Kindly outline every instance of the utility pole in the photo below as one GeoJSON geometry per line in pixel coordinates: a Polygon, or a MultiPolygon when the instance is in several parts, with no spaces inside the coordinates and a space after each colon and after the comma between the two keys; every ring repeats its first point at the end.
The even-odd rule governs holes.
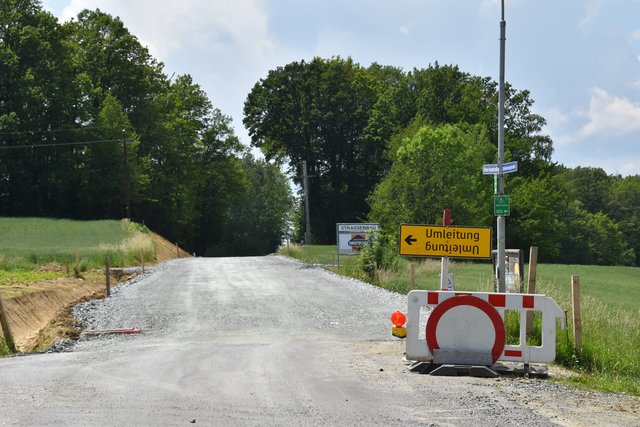
{"type": "Polygon", "coordinates": [[[307,162],[302,160],[303,174],[303,186],[305,209],[305,230],[304,237],[305,245],[311,244],[311,228],[310,223],[309,200],[309,189],[307,169],[307,162]]]}
{"type": "MultiPolygon", "coordinates": [[[[503,172],[504,154],[504,95],[505,73],[505,43],[506,23],[504,15],[504,0],[501,0],[500,42],[500,60],[499,83],[499,96],[498,141],[498,158],[497,195],[504,195],[504,176],[503,172]]],[[[498,292],[505,293],[505,254],[506,228],[504,216],[497,216],[497,239],[498,255],[497,266],[498,292]]]]}
{"type": "Polygon", "coordinates": [[[124,181],[125,205],[125,213],[127,219],[131,219],[130,210],[130,205],[129,180],[130,182],[129,171],[128,159],[127,148],[127,140],[125,134],[125,130],[123,127],[122,134],[123,151],[124,163],[124,174],[125,172],[124,181]]]}

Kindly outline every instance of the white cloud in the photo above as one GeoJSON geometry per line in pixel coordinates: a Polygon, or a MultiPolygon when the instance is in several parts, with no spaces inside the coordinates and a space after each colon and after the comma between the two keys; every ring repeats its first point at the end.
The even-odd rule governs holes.
{"type": "Polygon", "coordinates": [[[138,36],[143,44],[147,45],[152,53],[162,59],[178,51],[193,48],[213,52],[228,48],[237,49],[238,55],[248,55],[261,58],[274,48],[268,34],[266,14],[262,10],[260,0],[242,0],[231,2],[224,0],[184,0],[179,2],[151,0],[72,0],[62,13],[62,20],[68,20],[76,16],[78,12],[86,8],[93,9],[98,8],[112,15],[120,16],[129,30],[138,36]]]}
{"type": "Polygon", "coordinates": [[[606,91],[600,88],[595,88],[592,92],[589,109],[585,114],[589,121],[579,132],[578,136],[583,138],[598,135],[608,134],[611,135],[622,135],[637,131],[640,131],[640,103],[635,103],[628,99],[609,95],[606,91]]]}

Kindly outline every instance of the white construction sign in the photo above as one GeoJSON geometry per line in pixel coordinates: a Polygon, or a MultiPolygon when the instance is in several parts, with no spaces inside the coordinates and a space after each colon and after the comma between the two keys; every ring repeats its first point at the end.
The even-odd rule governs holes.
{"type": "Polygon", "coordinates": [[[348,224],[346,223],[338,223],[337,228],[338,255],[357,255],[361,251],[362,247],[368,243],[370,237],[378,233],[379,229],[379,224],[365,223],[348,224]]]}

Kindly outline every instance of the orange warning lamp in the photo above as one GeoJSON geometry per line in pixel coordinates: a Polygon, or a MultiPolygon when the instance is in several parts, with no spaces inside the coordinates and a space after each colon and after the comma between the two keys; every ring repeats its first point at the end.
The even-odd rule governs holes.
{"type": "Polygon", "coordinates": [[[406,322],[406,316],[402,311],[396,310],[391,316],[391,320],[394,325],[398,327],[402,327],[406,322]]]}
{"type": "Polygon", "coordinates": [[[401,311],[397,310],[391,316],[391,320],[393,324],[392,329],[392,335],[401,338],[405,338],[407,334],[406,329],[403,325],[406,323],[407,319],[405,314],[401,311]]]}

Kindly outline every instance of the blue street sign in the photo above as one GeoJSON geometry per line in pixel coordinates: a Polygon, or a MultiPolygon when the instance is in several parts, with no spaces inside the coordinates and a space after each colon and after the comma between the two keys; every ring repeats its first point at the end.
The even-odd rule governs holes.
{"type": "MultiPolygon", "coordinates": [[[[513,162],[503,163],[502,168],[503,174],[516,172],[518,170],[517,161],[511,161],[513,162]]],[[[499,172],[497,164],[487,164],[483,166],[483,175],[497,175],[499,172]]]]}

